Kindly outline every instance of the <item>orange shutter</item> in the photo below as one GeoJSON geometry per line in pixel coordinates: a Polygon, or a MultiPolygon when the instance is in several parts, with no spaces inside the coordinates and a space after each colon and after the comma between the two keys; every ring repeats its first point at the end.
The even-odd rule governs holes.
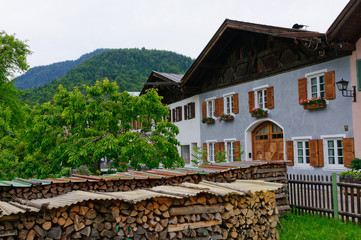
{"type": "Polygon", "coordinates": [[[326,72],[324,76],[325,78],[325,99],[331,100],[329,99],[335,99],[335,72],[333,71],[329,71],[331,72],[326,72]]]}
{"type": "Polygon", "coordinates": [[[203,151],[205,152],[203,161],[205,162],[203,163],[207,162],[207,154],[208,156],[207,147],[207,143],[203,143],[203,151]]]}
{"type": "Polygon", "coordinates": [[[240,148],[240,141],[235,141],[234,144],[234,149],[235,159],[233,160],[240,161],[241,161],[240,148]]]}
{"type": "Polygon", "coordinates": [[[239,112],[239,105],[238,98],[238,94],[234,94],[233,97],[233,112],[234,114],[238,114],[239,112]]]}
{"type": "Polygon", "coordinates": [[[352,138],[344,138],[343,140],[343,144],[344,162],[344,166],[347,167],[351,167],[351,161],[355,159],[354,150],[354,139],[352,138]]]}
{"type": "Polygon", "coordinates": [[[255,106],[254,96],[254,92],[252,91],[250,92],[248,92],[248,97],[249,107],[249,111],[250,113],[255,106]]]}
{"type": "Polygon", "coordinates": [[[323,149],[323,140],[318,139],[320,140],[315,139],[317,140],[309,140],[309,152],[310,162],[310,166],[319,167],[320,167],[324,166],[323,149]]]}
{"type": "Polygon", "coordinates": [[[318,147],[318,167],[323,167],[324,165],[324,161],[323,146],[323,141],[322,139],[318,139],[317,141],[318,147]]]}
{"type": "Polygon", "coordinates": [[[302,100],[307,99],[307,78],[301,78],[303,79],[298,79],[298,86],[299,98],[299,102],[302,98],[302,100]]]}
{"type": "Polygon", "coordinates": [[[292,166],[294,165],[294,156],[293,145],[293,141],[286,141],[286,155],[287,159],[285,160],[291,161],[287,163],[287,165],[292,166]]]}
{"type": "Polygon", "coordinates": [[[267,102],[267,109],[273,109],[274,107],[274,100],[273,85],[272,87],[268,87],[266,90],[267,102]]]}
{"type": "Polygon", "coordinates": [[[207,118],[207,103],[206,102],[202,102],[202,116],[203,120],[205,118],[207,118]]]}
{"type": "Polygon", "coordinates": [[[219,117],[220,115],[224,114],[224,106],[223,97],[215,99],[215,117],[219,117]]]}
{"type": "Polygon", "coordinates": [[[318,159],[317,148],[318,150],[317,144],[318,146],[317,140],[309,140],[309,152],[310,162],[310,166],[317,166],[318,164],[318,159]]]}
{"type": "Polygon", "coordinates": [[[138,117],[138,119],[136,123],[137,123],[137,129],[141,129],[141,124],[140,117],[138,117]]]}

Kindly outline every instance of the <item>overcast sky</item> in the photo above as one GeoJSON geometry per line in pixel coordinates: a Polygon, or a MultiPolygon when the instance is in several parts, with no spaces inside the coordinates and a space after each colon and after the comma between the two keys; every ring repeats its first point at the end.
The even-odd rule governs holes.
{"type": "Polygon", "coordinates": [[[309,26],[308,30],[325,32],[346,5],[349,0],[30,0],[0,0],[1,11],[0,18],[0,29],[9,34],[15,34],[20,40],[26,40],[33,54],[27,59],[31,67],[50,64],[56,62],[76,59],[82,55],[98,48],[141,48],[165,50],[173,51],[193,58],[197,57],[219,27],[226,18],[234,20],[285,27],[292,27],[293,23],[305,24],[309,26]]]}

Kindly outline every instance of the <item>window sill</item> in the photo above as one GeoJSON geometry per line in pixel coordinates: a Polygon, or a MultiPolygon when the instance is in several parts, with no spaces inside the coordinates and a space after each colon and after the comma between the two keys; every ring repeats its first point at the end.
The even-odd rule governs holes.
{"type": "Polygon", "coordinates": [[[293,166],[293,169],[300,170],[314,170],[314,167],[313,166],[301,165],[297,165],[293,166]]]}
{"type": "Polygon", "coordinates": [[[327,166],[325,167],[323,167],[323,171],[345,171],[349,170],[349,169],[343,166],[337,166],[333,167],[327,166]]]}

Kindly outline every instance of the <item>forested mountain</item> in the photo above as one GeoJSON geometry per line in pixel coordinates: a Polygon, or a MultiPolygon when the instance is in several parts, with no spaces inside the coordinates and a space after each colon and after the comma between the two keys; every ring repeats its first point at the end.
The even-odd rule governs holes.
{"type": "Polygon", "coordinates": [[[47,84],[36,88],[30,89],[28,93],[21,98],[31,105],[51,101],[60,83],[64,88],[71,90],[77,85],[81,91],[83,88],[83,84],[90,86],[94,85],[97,80],[102,80],[107,77],[111,82],[116,81],[119,87],[119,91],[140,91],[142,87],[141,83],[146,81],[152,70],[161,72],[178,73],[185,73],[193,61],[191,58],[170,51],[152,50],[143,49],[114,49],[105,51],[88,59],[74,68],[61,78],[54,80],[47,84]]]}
{"type": "Polygon", "coordinates": [[[19,89],[23,90],[27,89],[41,86],[50,82],[55,79],[63,76],[69,72],[72,69],[91,57],[109,49],[97,49],[97,50],[83,55],[76,60],[71,60],[59,62],[44,66],[38,66],[31,69],[24,74],[18,77],[15,81],[14,85],[19,89]]]}

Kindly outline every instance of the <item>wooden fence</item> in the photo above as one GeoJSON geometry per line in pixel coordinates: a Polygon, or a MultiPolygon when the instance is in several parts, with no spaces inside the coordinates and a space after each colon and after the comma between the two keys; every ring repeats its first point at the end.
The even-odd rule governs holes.
{"type": "Polygon", "coordinates": [[[348,223],[352,221],[353,223],[357,222],[361,226],[361,192],[360,194],[361,184],[346,183],[342,182],[337,183],[337,178],[335,173],[331,176],[301,175],[288,174],[288,179],[289,199],[291,211],[297,214],[302,214],[306,213],[323,215],[329,217],[340,218],[348,223]]]}

